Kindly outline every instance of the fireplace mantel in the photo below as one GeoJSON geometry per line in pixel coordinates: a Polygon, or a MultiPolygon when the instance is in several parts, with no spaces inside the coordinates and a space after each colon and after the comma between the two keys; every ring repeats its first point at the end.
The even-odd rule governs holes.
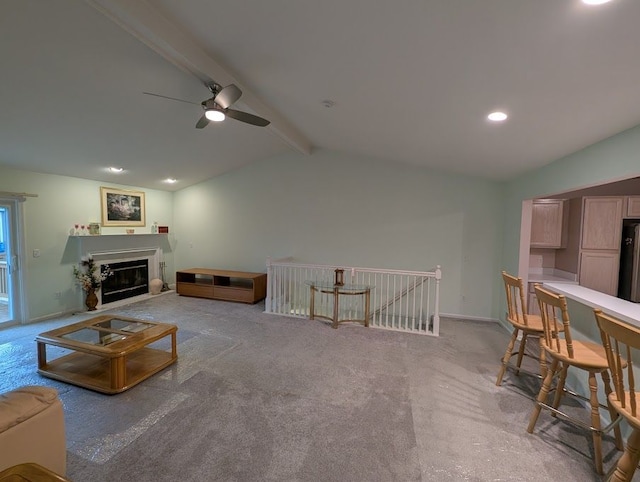
{"type": "Polygon", "coordinates": [[[100,251],[108,251],[159,247],[164,251],[170,251],[168,236],[166,233],[160,234],[143,233],[139,234],[121,234],[69,236],[69,241],[75,243],[77,247],[78,259],[83,256],[100,251]]]}

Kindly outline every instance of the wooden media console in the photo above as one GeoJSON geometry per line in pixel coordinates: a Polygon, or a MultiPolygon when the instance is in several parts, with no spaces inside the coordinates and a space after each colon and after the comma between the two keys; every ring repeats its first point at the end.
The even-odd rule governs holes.
{"type": "Polygon", "coordinates": [[[207,298],[248,303],[256,303],[266,297],[267,274],[263,273],[257,273],[198,268],[176,271],[177,293],[181,295],[207,298]]]}

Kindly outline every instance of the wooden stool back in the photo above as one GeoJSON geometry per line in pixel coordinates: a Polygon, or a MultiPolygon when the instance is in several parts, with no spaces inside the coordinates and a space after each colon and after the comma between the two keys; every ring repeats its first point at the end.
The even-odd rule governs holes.
{"type": "Polygon", "coordinates": [[[525,327],[529,326],[527,310],[523,280],[513,276],[502,270],[502,275],[506,292],[507,310],[508,320],[513,324],[520,325],[525,327]]]}
{"type": "Polygon", "coordinates": [[[535,284],[535,292],[539,303],[544,333],[544,340],[546,347],[559,355],[564,353],[564,347],[566,347],[566,354],[570,359],[574,358],[573,342],[570,327],[570,321],[567,307],[566,298],[562,295],[555,293],[544,288],[540,284],[535,284]],[[560,333],[564,333],[564,344],[562,340],[560,333]]]}
{"type": "Polygon", "coordinates": [[[631,480],[640,460],[640,418],[639,413],[640,395],[636,391],[633,359],[638,359],[640,347],[640,330],[636,327],[629,325],[614,317],[606,314],[599,310],[595,310],[595,315],[600,331],[604,348],[606,352],[613,382],[613,391],[609,396],[610,403],[619,414],[626,419],[633,429],[628,439],[625,451],[616,465],[611,481],[623,481],[631,480]]]}

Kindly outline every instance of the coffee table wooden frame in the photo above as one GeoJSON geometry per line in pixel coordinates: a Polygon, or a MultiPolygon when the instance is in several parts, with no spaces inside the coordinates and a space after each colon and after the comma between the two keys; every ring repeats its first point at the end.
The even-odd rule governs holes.
{"type": "Polygon", "coordinates": [[[107,394],[121,393],[177,361],[176,335],[178,326],[171,324],[159,323],[113,315],[103,315],[43,333],[37,336],[38,372],[44,376],[62,381],[107,394]],[[96,345],[66,338],[62,336],[84,328],[90,329],[99,323],[110,320],[120,320],[148,324],[152,326],[142,331],[131,333],[114,329],[98,327],[102,330],[126,337],[107,345],[96,345]],[[73,352],[47,362],[47,345],[59,346],[73,352]],[[171,335],[171,351],[160,350],[147,345],[171,335]]]}

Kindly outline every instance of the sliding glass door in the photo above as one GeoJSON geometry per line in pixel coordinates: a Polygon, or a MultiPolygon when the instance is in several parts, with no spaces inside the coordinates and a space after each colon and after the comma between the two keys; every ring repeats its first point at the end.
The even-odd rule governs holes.
{"type": "Polygon", "coordinates": [[[0,324],[12,324],[21,321],[21,284],[19,279],[20,241],[19,218],[19,201],[12,199],[6,199],[0,198],[0,324]]]}

